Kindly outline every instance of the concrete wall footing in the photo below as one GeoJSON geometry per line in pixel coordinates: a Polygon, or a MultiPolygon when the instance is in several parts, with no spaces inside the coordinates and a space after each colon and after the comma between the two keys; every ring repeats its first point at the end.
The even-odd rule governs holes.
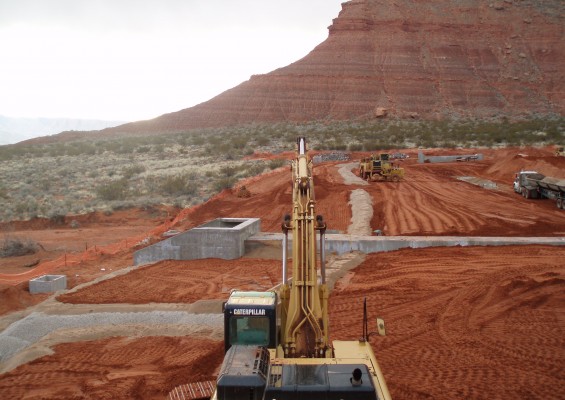
{"type": "MultiPolygon", "coordinates": [[[[340,254],[354,251],[358,251],[366,254],[380,252],[392,251],[404,248],[444,247],[461,246],[491,246],[514,245],[528,245],[533,244],[565,246],[565,238],[561,237],[502,237],[436,236],[368,236],[337,234],[327,234],[325,243],[326,245],[326,252],[340,254]]],[[[263,241],[282,241],[282,234],[274,234],[271,233],[254,235],[248,239],[249,246],[258,245],[263,241]]],[[[289,240],[289,251],[291,250],[292,240],[289,240]]]]}

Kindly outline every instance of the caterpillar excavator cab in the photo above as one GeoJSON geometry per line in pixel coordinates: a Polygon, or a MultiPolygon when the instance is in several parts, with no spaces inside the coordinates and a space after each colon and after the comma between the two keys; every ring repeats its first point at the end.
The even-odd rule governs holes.
{"type": "MultiPolygon", "coordinates": [[[[293,189],[291,214],[285,215],[281,226],[283,234],[282,281],[277,290],[265,292],[233,291],[224,306],[225,348],[226,352],[211,400],[296,400],[300,399],[325,400],[387,400],[390,396],[387,386],[369,341],[366,306],[363,311],[363,331],[361,339],[352,341],[329,340],[328,298],[329,292],[326,281],[324,245],[326,226],[323,217],[317,215],[312,171],[313,163],[308,157],[306,139],[301,137],[297,139],[297,151],[291,165],[293,189]],[[292,249],[292,273],[288,272],[287,255],[290,244],[292,249]]],[[[384,322],[378,319],[378,332],[384,335],[384,322]]]]}
{"type": "Polygon", "coordinates": [[[233,291],[224,306],[224,339],[225,351],[227,352],[232,345],[244,345],[253,344],[263,346],[270,348],[275,348],[277,344],[277,326],[276,313],[277,297],[275,292],[255,292],[233,291]]]}

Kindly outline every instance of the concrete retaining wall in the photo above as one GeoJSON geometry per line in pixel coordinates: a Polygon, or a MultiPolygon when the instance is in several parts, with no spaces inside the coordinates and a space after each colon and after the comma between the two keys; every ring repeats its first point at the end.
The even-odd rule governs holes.
{"type": "MultiPolygon", "coordinates": [[[[441,156],[425,156],[420,150],[418,153],[418,162],[421,163],[429,162],[430,163],[455,162],[460,158],[465,158],[471,156],[468,154],[457,155],[441,156]]],[[[476,160],[483,160],[483,154],[476,154],[476,160]]]]}
{"type": "MultiPolygon", "coordinates": [[[[246,249],[256,251],[264,246],[274,246],[281,248],[283,233],[260,233],[260,218],[220,218],[169,238],[140,250],[134,253],[134,264],[137,265],[156,262],[164,259],[185,260],[209,258],[236,259],[245,255],[246,249]]],[[[354,251],[359,251],[367,254],[371,253],[397,250],[403,248],[447,247],[454,246],[490,246],[535,244],[550,245],[565,245],[565,238],[561,237],[469,237],[447,236],[371,236],[336,234],[326,234],[325,248],[327,253],[341,254],[354,251]]],[[[292,250],[292,238],[289,234],[289,255],[292,250]]]]}
{"type": "Polygon", "coordinates": [[[134,257],[134,264],[137,265],[156,262],[164,259],[183,260],[210,258],[235,259],[242,257],[245,252],[245,240],[260,231],[260,218],[220,218],[179,234],[135,252],[134,257]]]}
{"type": "MultiPolygon", "coordinates": [[[[519,245],[536,244],[565,246],[565,238],[561,237],[468,237],[444,236],[367,236],[336,234],[327,234],[325,243],[326,253],[332,253],[341,254],[353,251],[359,251],[367,254],[370,253],[391,251],[403,248],[447,247],[456,246],[486,246],[519,245]]],[[[267,243],[270,241],[282,241],[283,234],[258,234],[248,239],[248,247],[255,247],[260,246],[262,241],[267,243]]],[[[289,240],[289,255],[292,247],[292,240],[289,240]]]]}

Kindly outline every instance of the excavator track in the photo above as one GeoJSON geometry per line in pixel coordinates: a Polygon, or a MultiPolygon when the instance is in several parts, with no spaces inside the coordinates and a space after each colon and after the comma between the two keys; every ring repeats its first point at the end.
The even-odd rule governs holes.
{"type": "Polygon", "coordinates": [[[200,382],[196,382],[180,385],[176,387],[169,392],[168,399],[171,400],[208,400],[212,395],[215,389],[216,381],[202,381],[200,382]]]}

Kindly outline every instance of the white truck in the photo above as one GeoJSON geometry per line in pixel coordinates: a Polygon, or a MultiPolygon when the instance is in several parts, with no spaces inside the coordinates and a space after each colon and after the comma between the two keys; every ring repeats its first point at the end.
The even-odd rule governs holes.
{"type": "Polygon", "coordinates": [[[535,198],[545,198],[552,199],[556,201],[557,208],[561,209],[565,209],[565,179],[561,179],[549,177],[535,171],[521,171],[516,173],[513,186],[516,193],[522,194],[523,197],[528,199],[535,198]]]}

